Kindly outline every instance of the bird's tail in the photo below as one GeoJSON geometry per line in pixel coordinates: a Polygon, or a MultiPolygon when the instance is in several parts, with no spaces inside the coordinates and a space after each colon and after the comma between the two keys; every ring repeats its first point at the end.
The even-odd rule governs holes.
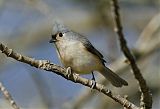
{"type": "Polygon", "coordinates": [[[121,78],[116,74],[108,68],[106,67],[104,67],[103,70],[100,71],[100,73],[112,83],[112,85],[116,86],[117,87],[122,87],[124,85],[125,86],[129,85],[128,84],[125,80],[121,78]]]}

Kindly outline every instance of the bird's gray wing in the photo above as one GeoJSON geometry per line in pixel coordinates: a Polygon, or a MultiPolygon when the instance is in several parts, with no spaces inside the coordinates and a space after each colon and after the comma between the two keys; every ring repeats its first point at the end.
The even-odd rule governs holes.
{"type": "Polygon", "coordinates": [[[103,66],[106,61],[103,59],[103,55],[95,48],[94,47],[89,41],[88,39],[83,36],[81,38],[82,40],[81,41],[88,51],[92,53],[98,57],[101,61],[103,64],[103,66]]]}

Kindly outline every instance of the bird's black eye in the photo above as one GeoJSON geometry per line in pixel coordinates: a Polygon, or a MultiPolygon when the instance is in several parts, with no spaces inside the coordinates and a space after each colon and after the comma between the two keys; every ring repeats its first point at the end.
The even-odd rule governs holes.
{"type": "Polygon", "coordinates": [[[59,33],[59,37],[62,37],[63,35],[63,33],[59,33]]]}

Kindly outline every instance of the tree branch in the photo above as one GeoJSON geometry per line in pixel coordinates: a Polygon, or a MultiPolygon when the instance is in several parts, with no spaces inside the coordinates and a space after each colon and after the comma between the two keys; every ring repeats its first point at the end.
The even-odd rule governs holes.
{"type": "Polygon", "coordinates": [[[13,99],[11,95],[3,85],[0,81],[0,90],[3,94],[4,96],[9,102],[13,108],[14,109],[20,109],[16,103],[13,99]]]}
{"type": "Polygon", "coordinates": [[[140,103],[141,107],[145,108],[146,109],[151,109],[152,107],[152,97],[149,89],[144,78],[143,77],[140,71],[132,54],[127,45],[127,43],[124,37],[123,31],[121,23],[121,21],[119,13],[119,6],[117,0],[112,0],[112,5],[114,14],[115,28],[116,29],[114,29],[116,33],[117,33],[119,37],[119,41],[120,43],[121,49],[126,57],[129,61],[133,71],[135,78],[137,79],[140,86],[141,97],[141,101],[140,103]]]}
{"type": "MultiPolygon", "coordinates": [[[[83,78],[73,73],[74,74],[69,74],[66,70],[65,68],[59,66],[49,62],[50,61],[44,60],[36,60],[32,58],[27,57],[15,52],[11,49],[10,49],[1,43],[0,44],[0,49],[2,52],[3,53],[8,57],[10,57],[16,60],[30,65],[34,67],[42,69],[48,71],[50,71],[59,75],[73,82],[78,83],[79,83],[88,87],[92,87],[93,83],[93,81],[91,80],[89,80],[85,78],[83,78]]],[[[139,109],[139,107],[138,107],[124,98],[119,95],[114,94],[108,89],[103,85],[96,83],[96,85],[92,88],[94,89],[100,92],[101,92],[114,100],[128,109],[139,109]]]]}
{"type": "MultiPolygon", "coordinates": [[[[72,109],[79,109],[79,106],[85,105],[88,101],[92,99],[94,96],[94,95],[98,94],[96,92],[92,92],[88,90],[85,90],[80,93],[78,97],[77,96],[75,101],[74,99],[74,105],[72,102],[73,107],[72,105],[72,109]]],[[[157,52],[157,50],[160,50],[160,43],[154,43],[154,47],[153,45],[151,48],[143,50],[144,51],[139,51],[136,49],[135,51],[138,53],[140,53],[140,57],[138,59],[137,63],[141,64],[144,63],[145,60],[148,59],[149,56],[154,55],[155,52],[157,52]]],[[[119,74],[123,74],[128,67],[128,65],[126,64],[124,65],[120,63],[122,57],[120,57],[119,60],[118,60],[114,62],[110,65],[111,67],[111,68],[115,66],[117,67],[113,68],[115,69],[113,70],[119,74]]],[[[103,79],[105,78],[101,78],[99,82],[102,84],[105,84],[106,80],[103,79]]]]}

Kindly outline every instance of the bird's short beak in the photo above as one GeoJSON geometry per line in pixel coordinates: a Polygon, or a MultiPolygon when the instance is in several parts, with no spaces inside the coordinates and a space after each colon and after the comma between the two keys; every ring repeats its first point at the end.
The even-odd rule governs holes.
{"type": "Polygon", "coordinates": [[[53,43],[57,41],[53,39],[52,38],[49,42],[49,43],[53,43]]]}
{"type": "Polygon", "coordinates": [[[55,36],[52,36],[51,41],[50,39],[49,43],[53,43],[57,41],[55,36]]]}

